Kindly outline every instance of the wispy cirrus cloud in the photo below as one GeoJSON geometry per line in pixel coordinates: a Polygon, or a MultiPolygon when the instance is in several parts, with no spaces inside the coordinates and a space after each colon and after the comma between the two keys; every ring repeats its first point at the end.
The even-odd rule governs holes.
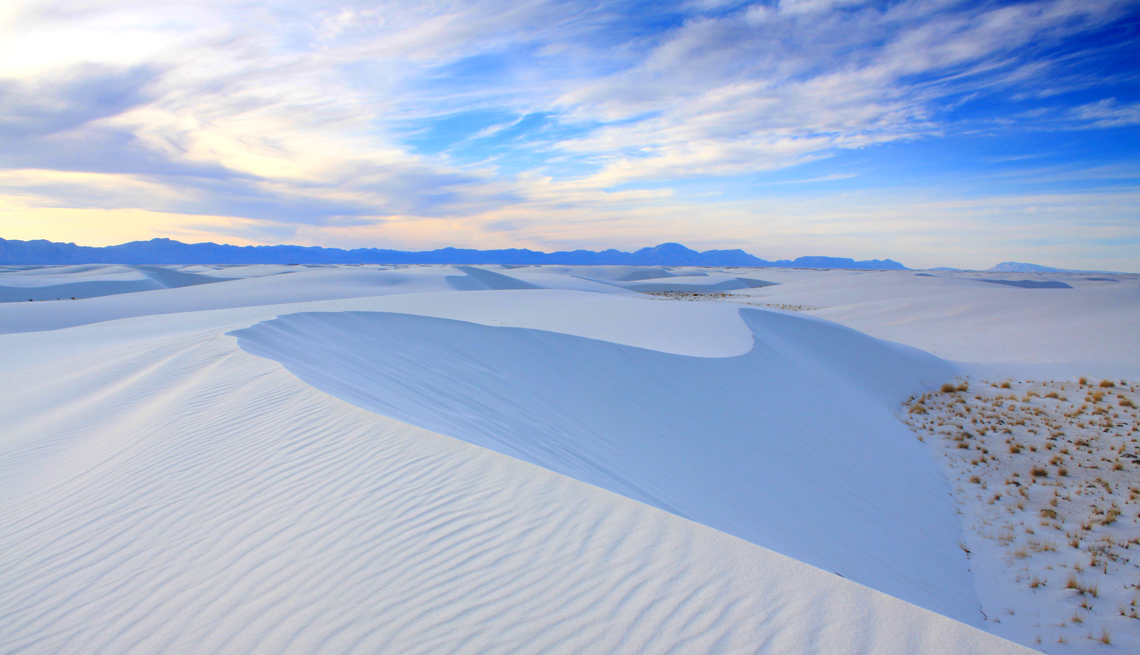
{"type": "Polygon", "coordinates": [[[1116,98],[1109,98],[1073,108],[1071,115],[1078,120],[1087,121],[1090,127],[1115,127],[1140,124],[1140,103],[1122,104],[1117,102],[1116,98]]]}
{"type": "Polygon", "coordinates": [[[946,107],[987,94],[1015,93],[1040,81],[1058,66],[1047,50],[1076,35],[1096,30],[1125,14],[1129,3],[1043,2],[1001,6],[938,2],[869,3],[804,1],[752,6],[724,16],[692,18],[647,52],[640,64],[573,90],[561,98],[577,116],[596,117],[606,121],[644,116],[632,125],[604,126],[570,146],[607,158],[600,178],[613,181],[759,170],[795,164],[830,152],[939,133],[947,128],[946,107]]]}
{"type": "MultiPolygon", "coordinates": [[[[209,0],[122,2],[13,1],[0,10],[0,165],[0,191],[34,206],[128,208],[182,215],[230,216],[247,231],[251,221],[293,227],[306,239],[371,224],[406,236],[448,224],[450,233],[533,246],[550,234],[578,230],[603,246],[622,215],[649,216],[672,203],[696,215],[720,215],[719,206],[767,202],[757,188],[788,194],[779,172],[797,166],[814,194],[825,184],[898,185],[898,173],[874,175],[876,167],[897,171],[899,158],[920,157],[905,144],[945,143],[937,157],[922,154],[915,171],[962,156],[962,144],[978,135],[1015,146],[1015,152],[989,151],[974,164],[1039,157],[1029,134],[1125,129],[1136,124],[1135,77],[1109,64],[1127,59],[1128,17],[1137,15],[1137,3],[1124,0],[985,2],[958,0],[782,0],[762,2],[590,3],[560,1],[350,2],[237,3],[209,0]],[[719,190],[702,196],[685,190],[702,179],[719,190]]],[[[772,225],[771,218],[733,221],[718,237],[725,246],[740,234],[760,235],[772,225]]],[[[1085,147],[1088,166],[1107,165],[1111,155],[1085,147]]],[[[827,223],[797,213],[807,235],[827,223]]],[[[920,187],[931,179],[909,176],[920,187]]]]}

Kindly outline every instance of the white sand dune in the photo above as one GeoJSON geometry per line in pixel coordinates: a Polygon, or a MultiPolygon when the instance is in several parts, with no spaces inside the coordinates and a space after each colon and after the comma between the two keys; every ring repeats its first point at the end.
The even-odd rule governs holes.
{"type": "MultiPolygon", "coordinates": [[[[36,273],[45,290],[80,281],[151,280],[164,288],[69,301],[0,303],[0,427],[0,653],[497,652],[1024,653],[1024,649],[979,630],[979,605],[960,543],[962,531],[939,464],[893,415],[902,399],[962,370],[959,366],[810,317],[718,303],[666,302],[613,284],[679,279],[707,290],[745,271],[597,271],[586,281],[573,268],[431,267],[107,267],[36,273]],[[180,274],[223,279],[217,284],[187,284],[180,274]]],[[[907,276],[915,286],[870,278],[847,306],[855,322],[871,315],[875,294],[894,297],[894,311],[916,298],[940,296],[946,280],[907,276]]],[[[826,296],[827,286],[804,272],[763,271],[781,286],[738,290],[740,298],[760,301],[775,293],[826,296]]],[[[962,297],[974,302],[993,293],[1085,293],[1096,288],[1028,289],[973,282],[962,297]]],[[[938,324],[947,306],[936,304],[916,325],[938,324]]],[[[827,282],[853,298],[846,276],[827,282]]],[[[920,329],[897,340],[922,346],[920,329]]]]}
{"type": "Polygon", "coordinates": [[[218,285],[187,286],[145,296],[127,291],[81,301],[33,303],[20,302],[5,306],[0,322],[0,334],[36,330],[48,330],[139,316],[255,306],[401,293],[454,290],[445,277],[458,274],[455,269],[422,269],[412,273],[348,267],[344,268],[297,268],[294,273],[241,279],[229,279],[218,285]],[[72,302],[81,302],[78,306],[68,304],[72,302]]]}
{"type": "Polygon", "coordinates": [[[232,339],[208,330],[139,349],[115,346],[56,367],[52,379],[6,370],[2,412],[8,420],[0,463],[0,581],[0,651],[7,653],[179,653],[783,652],[828,653],[1018,652],[1009,642],[703,526],[517,460],[351,407],[304,384],[273,362],[243,354],[232,339]]]}
{"type": "MultiPolygon", "coordinates": [[[[1036,276],[1034,281],[1061,281],[1073,289],[1029,289],[981,282],[977,278],[998,279],[998,274],[942,273],[933,278],[911,272],[804,271],[787,273],[765,270],[766,278],[783,284],[739,293],[769,302],[805,305],[817,309],[812,314],[850,326],[875,337],[911,344],[941,357],[957,361],[1044,364],[1039,370],[1040,376],[1081,374],[1108,375],[1140,377],[1140,331],[1140,275],[1116,275],[1107,282],[1097,275],[1055,274],[1036,276]]],[[[1024,274],[1002,275],[1009,282],[1032,277],[1024,274]]]]}
{"type": "Polygon", "coordinates": [[[763,287],[772,285],[762,280],[724,275],[711,275],[705,274],[700,276],[690,275],[674,275],[666,279],[636,279],[631,281],[619,280],[607,281],[607,283],[626,289],[643,293],[666,292],[690,292],[694,291],[707,292],[730,291],[763,287]]]}
{"type": "Polygon", "coordinates": [[[480,326],[475,324],[390,313],[303,313],[290,315],[233,333],[247,352],[275,359],[311,385],[366,409],[510,455],[721,530],[962,621],[981,624],[949,491],[925,447],[894,417],[894,409],[911,390],[949,378],[956,370],[927,354],[875,340],[834,324],[771,312],[744,309],[742,317],[755,336],[753,350],[733,358],[693,358],[541,331],[480,326]]]}
{"type": "Polygon", "coordinates": [[[542,288],[537,285],[503,274],[473,266],[456,266],[455,269],[462,272],[464,276],[449,276],[445,278],[450,285],[459,291],[486,290],[513,290],[542,288]]]}
{"type": "Polygon", "coordinates": [[[0,286],[0,302],[15,302],[80,299],[215,283],[225,281],[225,279],[176,270],[172,268],[148,266],[86,265],[82,266],[47,267],[27,267],[4,274],[0,286]]]}

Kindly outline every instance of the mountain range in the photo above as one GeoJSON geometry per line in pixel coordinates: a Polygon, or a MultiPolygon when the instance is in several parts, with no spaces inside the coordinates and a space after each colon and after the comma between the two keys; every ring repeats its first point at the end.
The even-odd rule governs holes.
{"type": "Polygon", "coordinates": [[[343,249],[286,245],[264,246],[238,246],[210,243],[188,244],[164,238],[103,247],[92,247],[42,240],[21,241],[0,239],[0,264],[15,265],[127,264],[136,265],[205,264],[494,264],[517,265],[633,265],[834,268],[878,270],[906,270],[905,266],[889,259],[857,261],[849,258],[812,256],[788,260],[766,261],[739,249],[696,251],[674,242],[630,252],[609,249],[602,251],[576,250],[547,253],[525,249],[483,250],[449,248],[415,252],[373,248],[343,249]]]}
{"type": "Polygon", "coordinates": [[[987,270],[990,272],[1001,272],[1024,273],[1028,272],[1045,273],[1065,272],[1065,270],[1056,268],[1027,263],[1015,262],[1002,262],[987,270]]]}

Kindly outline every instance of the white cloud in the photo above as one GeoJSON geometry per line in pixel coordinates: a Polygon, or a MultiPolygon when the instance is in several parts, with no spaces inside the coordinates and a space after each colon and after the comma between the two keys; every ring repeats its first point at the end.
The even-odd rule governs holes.
{"type": "MultiPolygon", "coordinates": [[[[434,3],[291,1],[241,4],[223,0],[12,2],[0,4],[0,130],[17,129],[21,142],[0,144],[0,161],[27,174],[3,178],[8,194],[42,194],[36,205],[69,188],[66,204],[119,202],[136,208],[237,217],[303,226],[311,234],[364,229],[342,223],[385,216],[384,230],[401,223],[410,234],[434,221],[479,242],[520,237],[522,230],[490,237],[479,225],[526,226],[536,243],[568,242],[576,229],[588,240],[619,224],[615,238],[652,228],[652,216],[699,216],[698,204],[682,204],[667,190],[613,192],[614,186],[776,170],[852,150],[946,131],[945,111],[974,99],[1094,85],[1066,70],[1068,59],[1040,55],[1040,49],[1101,28],[1133,6],[1123,0],[1036,0],[1004,6],[955,0],[908,0],[886,4],[851,0],[703,1],[631,9],[625,5],[499,0],[434,3]],[[541,112],[560,128],[534,148],[529,170],[502,173],[440,156],[417,155],[404,141],[408,125],[469,109],[491,109],[507,117],[541,112]],[[118,95],[79,94],[84,79],[118,95]],[[44,172],[53,169],[76,174],[64,182],[44,172]]],[[[1034,116],[1035,123],[1107,127],[1139,123],[1137,106],[1108,100],[1034,116]]],[[[515,124],[508,118],[456,138],[466,146],[515,124]]],[[[732,226],[748,222],[746,209],[718,207],[732,226]]],[[[688,226],[678,234],[698,239],[702,230],[688,226]]]]}
{"type": "Polygon", "coordinates": [[[845,7],[858,6],[867,4],[867,0],[780,0],[778,6],[780,12],[787,14],[804,14],[822,12],[830,10],[838,7],[845,7]]]}
{"type": "Polygon", "coordinates": [[[564,147],[578,151],[601,153],[606,164],[598,179],[628,181],[643,176],[649,178],[747,172],[800,163],[808,156],[934,133],[941,129],[937,115],[941,104],[977,91],[1028,84],[1050,73],[1049,61],[1022,59],[1024,48],[1053,42],[1102,26],[1120,15],[1125,3],[1051,1],[996,7],[921,0],[899,3],[886,10],[862,2],[782,1],[775,9],[761,4],[727,16],[693,19],[647,52],[638,65],[567,91],[559,101],[579,120],[634,121],[602,129],[564,147]]]}
{"type": "Polygon", "coordinates": [[[1140,103],[1120,105],[1114,97],[1096,102],[1084,105],[1075,108],[1070,112],[1073,117],[1082,121],[1089,121],[1091,127],[1116,127],[1140,124],[1140,103]]]}

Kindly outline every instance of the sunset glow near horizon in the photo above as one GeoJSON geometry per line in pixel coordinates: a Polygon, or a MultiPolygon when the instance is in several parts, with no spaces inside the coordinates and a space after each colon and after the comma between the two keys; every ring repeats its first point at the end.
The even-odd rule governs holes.
{"type": "Polygon", "coordinates": [[[14,2],[0,4],[0,237],[107,245],[156,237],[238,244],[289,244],[419,250],[438,248],[635,249],[672,240],[696,249],[740,248],[768,260],[814,255],[896,259],[911,267],[950,266],[984,268],[1006,259],[1067,268],[1140,271],[1140,2],[1111,0],[1003,2],[825,0],[638,2],[253,3],[220,1],[14,2]]]}

